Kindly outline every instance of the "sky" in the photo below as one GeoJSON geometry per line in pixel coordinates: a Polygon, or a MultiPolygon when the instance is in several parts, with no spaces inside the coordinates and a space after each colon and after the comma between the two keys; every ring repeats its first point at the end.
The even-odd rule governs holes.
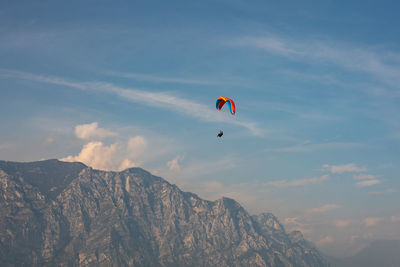
{"type": "Polygon", "coordinates": [[[234,198],[252,214],[271,212],[282,222],[287,231],[299,230],[325,254],[338,257],[350,256],[376,239],[400,239],[400,88],[400,4],[395,1],[255,1],[229,0],[175,1],[12,1],[0,0],[0,160],[31,161],[54,158],[66,161],[81,161],[95,169],[118,170],[138,166],[206,199],[215,200],[223,196],[234,198]],[[219,112],[214,105],[219,96],[229,97],[236,102],[236,116],[231,115],[225,107],[219,112]],[[222,138],[215,137],[221,128],[225,132],[222,138]]]}

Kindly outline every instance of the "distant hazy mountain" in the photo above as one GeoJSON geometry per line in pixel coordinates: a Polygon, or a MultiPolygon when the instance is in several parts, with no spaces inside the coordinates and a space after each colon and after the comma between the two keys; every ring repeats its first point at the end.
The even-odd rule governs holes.
{"type": "Polygon", "coordinates": [[[93,170],[80,163],[67,163],[53,160],[39,162],[23,163],[0,161],[0,266],[7,266],[264,266],[327,266],[326,261],[310,242],[305,240],[300,232],[287,233],[275,217],[269,213],[251,217],[238,203],[231,199],[223,198],[213,202],[204,200],[191,193],[183,192],[176,186],[139,168],[133,168],[120,172],[112,172],[93,170]]]}
{"type": "Polygon", "coordinates": [[[341,260],[332,260],[333,266],[342,267],[400,267],[400,240],[378,240],[373,242],[367,247],[355,255],[351,257],[341,260]]]}

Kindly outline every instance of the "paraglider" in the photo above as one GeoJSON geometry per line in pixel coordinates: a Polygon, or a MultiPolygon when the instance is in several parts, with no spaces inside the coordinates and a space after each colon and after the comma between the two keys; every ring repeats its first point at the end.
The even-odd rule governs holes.
{"type": "Polygon", "coordinates": [[[220,111],[225,104],[226,103],[229,108],[230,111],[232,115],[235,115],[236,111],[235,104],[233,100],[222,96],[218,98],[216,104],[216,108],[220,111]]]}
{"type": "MultiPolygon", "coordinates": [[[[222,96],[218,98],[216,102],[216,108],[219,110],[221,110],[225,104],[227,105],[229,109],[231,114],[235,116],[236,110],[235,104],[233,100],[223,96],[222,96]]],[[[217,137],[221,138],[223,136],[223,132],[221,129],[220,131],[217,135],[217,137]]]]}

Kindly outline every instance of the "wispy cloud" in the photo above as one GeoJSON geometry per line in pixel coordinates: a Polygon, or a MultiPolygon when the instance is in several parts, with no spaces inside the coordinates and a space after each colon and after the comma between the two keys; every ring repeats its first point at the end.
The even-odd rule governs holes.
{"type": "MultiPolygon", "coordinates": [[[[40,145],[45,146],[51,145],[55,143],[55,139],[52,137],[47,137],[42,143],[42,144],[40,145]]],[[[1,146],[0,144],[0,148],[1,150],[1,146]]]]}
{"type": "Polygon", "coordinates": [[[323,213],[328,211],[331,210],[340,208],[342,206],[335,204],[327,204],[322,206],[311,208],[313,209],[308,210],[308,212],[313,213],[323,213]]]}
{"type": "Polygon", "coordinates": [[[349,220],[335,220],[334,223],[337,228],[343,228],[348,227],[351,223],[353,221],[349,220]]]}
{"type": "Polygon", "coordinates": [[[388,195],[399,191],[395,190],[396,189],[388,189],[386,190],[380,191],[376,191],[368,192],[368,194],[375,195],[388,195]]]}
{"type": "Polygon", "coordinates": [[[106,74],[113,76],[131,79],[142,81],[146,81],[156,83],[165,83],[186,84],[209,85],[218,85],[229,84],[229,83],[222,81],[214,81],[207,79],[196,79],[186,78],[172,77],[168,77],[150,74],[134,73],[119,72],[109,71],[111,72],[106,72],[106,74]]]}
{"type": "Polygon", "coordinates": [[[213,105],[206,105],[184,98],[164,92],[152,92],[134,89],[128,89],[120,87],[110,83],[102,82],[75,82],[65,79],[57,77],[38,75],[10,70],[0,69],[0,76],[28,80],[73,88],[83,90],[108,93],[113,94],[125,100],[150,106],[171,110],[178,113],[204,121],[213,122],[220,122],[227,123],[243,127],[249,130],[253,135],[260,136],[266,132],[258,127],[256,123],[233,118],[228,120],[224,115],[210,107],[213,105]]]}
{"type": "Polygon", "coordinates": [[[305,142],[291,146],[276,148],[266,149],[267,152],[285,152],[289,153],[296,152],[312,152],[330,149],[328,150],[337,149],[346,149],[353,148],[362,147],[362,144],[358,143],[350,142],[338,142],[322,143],[318,143],[305,142]]]}
{"type": "Polygon", "coordinates": [[[391,216],[391,221],[393,222],[397,222],[395,223],[400,222],[400,216],[391,216]]]}
{"type": "Polygon", "coordinates": [[[356,180],[364,180],[371,179],[375,179],[376,177],[375,175],[367,174],[358,174],[360,175],[355,175],[352,177],[356,180]]]}
{"type": "Polygon", "coordinates": [[[266,184],[270,186],[279,187],[292,187],[303,186],[315,183],[320,183],[329,179],[329,176],[327,175],[323,175],[319,177],[307,178],[291,180],[280,180],[267,182],[266,184]]]}
{"type": "Polygon", "coordinates": [[[388,56],[389,54],[366,47],[355,46],[332,41],[316,40],[295,39],[274,35],[269,35],[265,36],[246,36],[229,41],[231,45],[244,46],[261,49],[269,53],[282,56],[292,60],[303,61],[310,63],[318,63],[320,62],[329,63],[348,70],[363,72],[370,74],[378,78],[383,82],[387,84],[396,86],[400,80],[400,61],[398,57],[388,56]]]}
{"type": "Polygon", "coordinates": [[[380,164],[379,167],[379,168],[386,169],[393,168],[394,167],[393,163],[382,163],[384,164],[380,164]]]}
{"type": "Polygon", "coordinates": [[[269,110],[276,111],[292,115],[300,119],[303,119],[308,121],[312,120],[313,121],[339,121],[343,119],[342,117],[336,114],[328,113],[324,111],[313,106],[305,105],[307,106],[302,106],[280,102],[260,101],[259,105],[263,106],[264,109],[269,110]]]}
{"type": "Polygon", "coordinates": [[[324,169],[328,169],[331,173],[338,174],[346,173],[347,172],[351,173],[352,172],[363,172],[367,170],[367,168],[365,167],[359,167],[355,164],[353,163],[349,163],[351,164],[339,165],[332,165],[324,164],[323,167],[324,169]]]}
{"type": "Polygon", "coordinates": [[[363,225],[367,227],[370,227],[375,226],[381,222],[382,220],[382,218],[376,217],[368,217],[370,218],[365,218],[363,221],[363,225]]]}
{"type": "Polygon", "coordinates": [[[236,45],[251,46],[257,48],[263,49],[271,53],[273,53],[288,57],[293,56],[299,56],[303,54],[301,47],[297,47],[292,44],[286,40],[282,38],[275,36],[268,36],[264,37],[244,37],[237,39],[230,43],[236,45]]]}
{"type": "Polygon", "coordinates": [[[372,186],[378,184],[382,183],[380,182],[382,181],[377,179],[373,179],[371,180],[367,180],[359,182],[356,183],[356,186],[359,187],[365,187],[372,186]]]}
{"type": "Polygon", "coordinates": [[[358,187],[366,187],[378,184],[380,184],[382,181],[376,178],[379,176],[368,174],[360,174],[358,175],[353,175],[353,179],[358,180],[360,181],[356,183],[357,188],[358,187]]]}
{"type": "Polygon", "coordinates": [[[325,246],[330,244],[334,242],[334,240],[332,236],[329,235],[324,237],[315,243],[319,246],[325,246]]]}

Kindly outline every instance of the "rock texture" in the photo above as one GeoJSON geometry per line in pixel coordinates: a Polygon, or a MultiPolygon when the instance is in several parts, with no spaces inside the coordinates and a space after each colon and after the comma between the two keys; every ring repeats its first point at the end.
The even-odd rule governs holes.
{"type": "Polygon", "coordinates": [[[55,160],[48,160],[39,162],[23,163],[0,161],[0,260],[2,266],[222,266],[327,266],[327,262],[313,246],[303,238],[300,232],[287,233],[277,219],[271,214],[251,216],[233,199],[223,198],[213,202],[201,199],[197,195],[182,191],[174,185],[139,168],[133,168],[120,172],[111,172],[94,170],[80,163],[68,163],[55,160]]]}

